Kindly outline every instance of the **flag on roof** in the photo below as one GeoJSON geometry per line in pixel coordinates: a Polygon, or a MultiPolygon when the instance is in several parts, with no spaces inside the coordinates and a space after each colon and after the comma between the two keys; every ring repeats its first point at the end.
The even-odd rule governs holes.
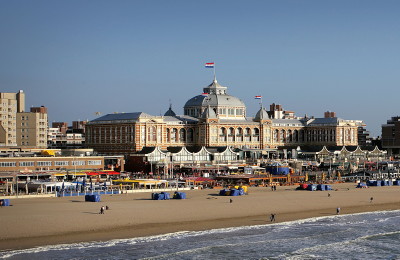
{"type": "Polygon", "coordinates": [[[208,95],[208,93],[202,93],[201,95],[205,97],[209,96],[208,95]]]}
{"type": "Polygon", "coordinates": [[[255,96],[255,99],[262,99],[262,96],[255,96]]]}
{"type": "Polygon", "coordinates": [[[214,62],[210,63],[205,63],[205,68],[214,68],[214,62]]]}

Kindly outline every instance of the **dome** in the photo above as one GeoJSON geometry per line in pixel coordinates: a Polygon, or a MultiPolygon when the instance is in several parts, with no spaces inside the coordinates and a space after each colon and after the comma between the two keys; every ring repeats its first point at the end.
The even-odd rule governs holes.
{"type": "Polygon", "coordinates": [[[254,119],[255,121],[268,120],[269,118],[269,116],[266,110],[264,109],[266,108],[261,107],[259,111],[257,113],[254,119]]]}
{"type": "Polygon", "coordinates": [[[222,95],[211,94],[207,97],[200,95],[196,96],[190,99],[186,102],[185,107],[190,106],[205,106],[209,105],[213,107],[214,106],[224,106],[241,107],[245,107],[245,105],[243,101],[236,97],[227,94],[223,95],[222,95]]]}
{"type": "Polygon", "coordinates": [[[168,111],[165,112],[164,116],[176,116],[176,113],[172,110],[172,106],[170,106],[168,110],[168,111]]]}
{"type": "Polygon", "coordinates": [[[204,95],[198,95],[192,98],[187,101],[184,107],[184,114],[195,117],[201,117],[204,112],[208,106],[215,111],[218,118],[229,119],[244,119],[246,111],[246,107],[243,101],[236,97],[227,94],[227,88],[219,84],[215,78],[212,83],[203,89],[204,95]]]}

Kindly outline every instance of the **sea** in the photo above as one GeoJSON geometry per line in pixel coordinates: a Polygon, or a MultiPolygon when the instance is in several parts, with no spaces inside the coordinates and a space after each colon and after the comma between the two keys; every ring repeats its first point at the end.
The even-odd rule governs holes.
{"type": "MultiPolygon", "coordinates": [[[[229,228],[219,229],[197,232],[187,231],[155,236],[127,239],[119,239],[102,242],[91,242],[45,246],[22,250],[0,252],[0,258],[11,259],[400,259],[400,210],[342,215],[335,215],[288,222],[229,228]]],[[[279,213],[275,216],[279,221],[279,213]]]]}

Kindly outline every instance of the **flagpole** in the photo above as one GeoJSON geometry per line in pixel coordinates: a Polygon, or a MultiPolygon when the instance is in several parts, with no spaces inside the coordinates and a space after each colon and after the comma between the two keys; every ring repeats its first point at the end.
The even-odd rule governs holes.
{"type": "Polygon", "coordinates": [[[213,72],[214,70],[214,81],[216,81],[216,66],[214,61],[213,72]]]}

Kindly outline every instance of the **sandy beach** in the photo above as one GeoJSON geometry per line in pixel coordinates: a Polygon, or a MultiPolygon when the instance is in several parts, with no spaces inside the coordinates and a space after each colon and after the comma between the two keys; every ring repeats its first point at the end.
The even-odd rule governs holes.
{"type": "Polygon", "coordinates": [[[341,214],[345,214],[383,210],[391,210],[400,209],[400,186],[371,187],[366,189],[357,189],[355,183],[333,184],[333,191],[299,191],[295,190],[297,186],[283,186],[274,191],[269,188],[250,188],[248,195],[237,197],[218,196],[219,189],[210,189],[186,191],[187,200],[172,200],[157,201],[151,200],[151,193],[144,193],[113,195],[101,195],[101,203],[85,202],[83,197],[12,199],[10,207],[1,207],[0,212],[1,219],[0,232],[0,250],[21,249],[44,245],[90,241],[101,241],[119,238],[129,238],[169,233],[179,231],[191,231],[238,226],[257,225],[270,223],[269,217],[271,213],[276,213],[276,222],[281,222],[307,218],[334,215],[337,207],[341,207],[341,214]],[[104,215],[99,214],[100,206],[110,206],[104,215]],[[234,199],[231,204],[228,199],[234,199]],[[375,198],[370,202],[371,197],[375,198]]]}

